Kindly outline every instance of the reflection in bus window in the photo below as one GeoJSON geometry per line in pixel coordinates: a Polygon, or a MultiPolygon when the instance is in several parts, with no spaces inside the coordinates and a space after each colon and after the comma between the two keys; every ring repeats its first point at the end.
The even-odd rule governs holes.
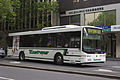
{"type": "Polygon", "coordinates": [[[80,31],[76,32],[68,32],[62,33],[50,34],[38,35],[40,34],[36,35],[29,35],[31,36],[27,35],[21,37],[23,38],[19,38],[21,39],[20,47],[29,47],[27,46],[32,47],[54,47],[69,48],[80,48],[80,40],[81,42],[80,37],[81,39],[80,31]]]}

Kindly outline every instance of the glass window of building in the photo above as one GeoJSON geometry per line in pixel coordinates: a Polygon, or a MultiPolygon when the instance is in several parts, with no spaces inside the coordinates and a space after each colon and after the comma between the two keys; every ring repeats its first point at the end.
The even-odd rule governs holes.
{"type": "Polygon", "coordinates": [[[82,0],[85,1],[89,1],[87,0],[82,0]]]}
{"type": "Polygon", "coordinates": [[[73,0],[73,2],[79,2],[79,0],[73,0]]]}
{"type": "Polygon", "coordinates": [[[103,13],[101,12],[96,12],[95,15],[95,19],[96,19],[103,13]]]}
{"type": "Polygon", "coordinates": [[[94,13],[88,13],[90,14],[85,14],[85,25],[90,25],[88,24],[94,21],[94,13]]]}
{"type": "Polygon", "coordinates": [[[71,16],[70,19],[70,24],[73,25],[80,25],[80,15],[74,15],[76,16],[71,16]]]}
{"type": "Polygon", "coordinates": [[[103,26],[116,25],[116,11],[105,11],[103,12],[98,12],[87,14],[85,14],[85,25],[98,26],[103,26]]]}

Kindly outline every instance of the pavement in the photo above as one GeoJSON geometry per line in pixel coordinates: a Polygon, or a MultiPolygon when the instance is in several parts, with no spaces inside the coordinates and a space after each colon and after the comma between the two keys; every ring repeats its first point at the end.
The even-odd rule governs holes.
{"type": "Polygon", "coordinates": [[[107,61],[120,61],[120,58],[107,58],[107,61]]]}
{"type": "MultiPolygon", "coordinates": [[[[59,72],[65,73],[76,74],[85,75],[94,76],[103,77],[116,79],[120,80],[120,72],[119,71],[117,72],[113,72],[115,71],[111,72],[111,71],[102,69],[97,71],[92,71],[88,69],[83,69],[75,67],[77,68],[71,68],[69,67],[56,65],[56,67],[50,66],[52,65],[48,66],[45,67],[39,64],[26,64],[28,63],[21,64],[19,64],[24,62],[15,61],[11,62],[10,63],[8,59],[7,61],[5,60],[2,61],[0,61],[0,66],[5,66],[14,67],[25,68],[29,69],[42,70],[48,71],[59,72]]],[[[120,59],[116,59],[108,58],[107,60],[113,61],[112,60],[116,61],[120,61],[120,59]]]]}

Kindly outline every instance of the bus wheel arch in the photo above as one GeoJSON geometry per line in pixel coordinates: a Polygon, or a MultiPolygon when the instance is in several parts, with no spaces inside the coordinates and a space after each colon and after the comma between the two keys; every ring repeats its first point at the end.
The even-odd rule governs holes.
{"type": "Polygon", "coordinates": [[[24,61],[25,59],[25,55],[24,51],[20,51],[19,55],[19,59],[20,61],[24,61]]]}
{"type": "Polygon", "coordinates": [[[63,64],[63,57],[61,53],[59,52],[57,52],[54,57],[54,63],[56,64],[60,64],[58,65],[63,64]]]}

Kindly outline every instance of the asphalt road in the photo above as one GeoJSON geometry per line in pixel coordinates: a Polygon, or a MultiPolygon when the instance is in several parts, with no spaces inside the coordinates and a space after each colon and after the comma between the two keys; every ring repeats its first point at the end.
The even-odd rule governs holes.
{"type": "Polygon", "coordinates": [[[52,68],[57,67],[61,69],[67,69],[65,68],[69,69],[67,68],[74,69],[80,70],[78,69],[82,70],[95,71],[99,71],[104,69],[107,73],[107,71],[110,72],[120,72],[120,59],[116,60],[109,60],[104,63],[100,63],[88,64],[82,64],[84,65],[76,64],[67,64],[59,65],[55,65],[51,62],[48,62],[36,60],[27,60],[23,62],[18,61],[18,59],[8,58],[4,58],[6,59],[0,59],[1,62],[9,63],[14,64],[21,64],[25,65],[23,64],[30,66],[34,66],[32,65],[37,66],[49,68],[52,68]],[[13,63],[15,62],[21,62],[19,63],[13,63]]]}
{"type": "MultiPolygon", "coordinates": [[[[51,62],[47,62],[38,60],[30,60],[22,61],[18,61],[18,59],[10,58],[3,58],[5,59],[0,59],[0,63],[2,67],[2,64],[15,65],[14,67],[16,68],[16,66],[25,66],[29,69],[33,69],[34,68],[36,72],[36,70],[40,71],[38,70],[44,70],[44,68],[47,72],[48,70],[50,71],[59,72],[63,71],[64,75],[66,72],[64,72],[64,71],[68,70],[66,71],[72,73],[70,72],[75,72],[73,71],[78,72],[80,73],[79,76],[80,74],[81,76],[81,71],[83,74],[83,72],[87,73],[87,74],[91,74],[91,73],[95,75],[90,76],[93,77],[98,76],[98,75],[95,74],[101,74],[100,75],[102,74],[103,76],[99,76],[99,77],[103,77],[105,76],[104,75],[108,74],[106,75],[112,75],[110,76],[114,75],[119,77],[120,78],[120,59],[116,60],[109,60],[104,63],[94,64],[86,64],[82,65],[76,64],[70,64],[56,65],[51,62]],[[28,68],[29,67],[31,68],[28,68]]],[[[110,78],[112,80],[113,77],[109,77],[109,76],[106,78],[110,78]]],[[[4,76],[0,76],[0,78],[4,78],[4,76]]],[[[26,67],[22,67],[23,69],[28,70],[24,68],[26,67]]],[[[90,80],[88,79],[82,79],[85,80],[90,80]]],[[[73,74],[73,73],[72,74],[73,75],[74,75],[77,73],[73,74]]],[[[117,78],[119,80],[120,80],[120,79],[117,78]]],[[[1,70],[0,72],[1,74],[1,70]]],[[[70,76],[71,74],[69,74],[70,76]]],[[[94,80],[93,78],[92,80],[94,80]]],[[[97,80],[99,80],[98,78],[97,80]]],[[[87,76],[86,74],[85,75],[87,76]]],[[[9,76],[8,77],[9,79],[9,76]]],[[[115,80],[115,77],[114,78],[115,80]]]]}
{"type": "Polygon", "coordinates": [[[116,79],[111,79],[99,77],[88,76],[75,74],[60,73],[58,72],[46,71],[40,70],[28,69],[13,67],[0,66],[0,80],[114,80],[116,79]]]}

